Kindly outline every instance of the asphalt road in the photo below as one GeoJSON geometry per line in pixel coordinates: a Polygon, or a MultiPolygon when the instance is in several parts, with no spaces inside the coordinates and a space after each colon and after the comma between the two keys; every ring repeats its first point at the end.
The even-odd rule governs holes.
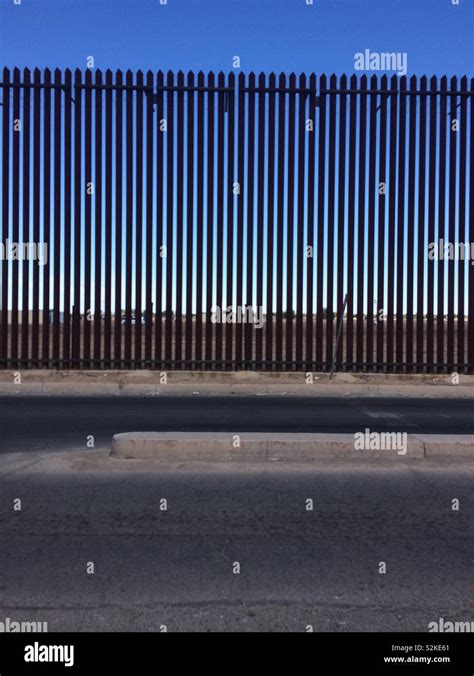
{"type": "Polygon", "coordinates": [[[326,432],[353,433],[369,427],[373,431],[405,431],[415,433],[465,434],[474,433],[474,401],[467,399],[343,398],[251,397],[92,397],[11,397],[0,397],[0,452],[26,452],[85,448],[89,434],[94,436],[96,447],[108,445],[113,434],[134,431],[239,431],[326,432]]]}
{"type": "Polygon", "coordinates": [[[474,621],[473,581],[474,561],[474,463],[441,464],[430,461],[403,463],[315,463],[303,466],[264,465],[175,466],[113,460],[99,452],[0,457],[0,620],[48,622],[49,631],[164,630],[215,631],[220,630],[313,631],[427,631],[430,621],[474,621]],[[13,511],[13,500],[22,499],[22,511],[13,511]],[[459,511],[452,511],[453,499],[459,499],[459,511]],[[307,499],[313,499],[313,511],[307,510],[307,499]]]}

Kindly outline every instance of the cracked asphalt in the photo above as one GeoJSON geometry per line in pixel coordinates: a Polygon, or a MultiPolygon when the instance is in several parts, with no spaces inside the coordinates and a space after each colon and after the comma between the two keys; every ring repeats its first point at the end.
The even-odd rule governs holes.
{"type": "Polygon", "coordinates": [[[308,631],[428,631],[428,623],[440,619],[474,621],[474,496],[473,491],[474,463],[437,461],[315,462],[308,464],[180,464],[110,459],[106,447],[87,452],[3,453],[0,460],[0,619],[47,622],[51,631],[308,631]],[[459,500],[459,510],[453,510],[453,500],[459,500]]]}

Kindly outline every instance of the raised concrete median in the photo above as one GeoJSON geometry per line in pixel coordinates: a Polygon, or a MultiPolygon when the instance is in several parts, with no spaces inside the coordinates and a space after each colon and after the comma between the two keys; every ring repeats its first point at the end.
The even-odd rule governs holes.
{"type": "Polygon", "coordinates": [[[296,372],[274,373],[245,371],[239,372],[202,372],[137,370],[133,371],[108,371],[6,370],[0,372],[0,395],[79,395],[86,396],[103,395],[126,396],[220,396],[224,395],[235,396],[268,395],[318,397],[332,396],[363,397],[415,397],[474,398],[474,376],[462,374],[395,374],[373,373],[336,373],[331,380],[329,373],[314,373],[296,372]]]}
{"type": "Polygon", "coordinates": [[[370,441],[364,449],[358,444],[353,434],[299,433],[255,433],[251,432],[236,434],[229,432],[135,432],[115,435],[112,440],[111,456],[117,458],[167,460],[178,461],[309,461],[315,459],[368,459],[372,458],[394,460],[452,457],[457,456],[474,459],[474,435],[419,435],[396,433],[381,433],[370,441]]]}

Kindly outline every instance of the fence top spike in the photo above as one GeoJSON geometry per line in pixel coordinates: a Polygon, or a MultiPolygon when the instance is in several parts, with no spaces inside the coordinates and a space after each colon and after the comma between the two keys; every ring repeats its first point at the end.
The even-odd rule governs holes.
{"type": "Polygon", "coordinates": [[[169,69],[166,74],[169,76],[174,76],[174,71],[171,69],[169,69]]]}
{"type": "Polygon", "coordinates": [[[460,80],[461,84],[467,84],[468,79],[466,75],[465,75],[463,76],[462,76],[460,80]]]}
{"type": "Polygon", "coordinates": [[[127,77],[133,77],[133,73],[131,69],[127,69],[126,74],[127,77]]]}
{"type": "Polygon", "coordinates": [[[201,70],[199,70],[197,74],[199,78],[200,77],[204,77],[204,72],[201,68],[201,70]]]}

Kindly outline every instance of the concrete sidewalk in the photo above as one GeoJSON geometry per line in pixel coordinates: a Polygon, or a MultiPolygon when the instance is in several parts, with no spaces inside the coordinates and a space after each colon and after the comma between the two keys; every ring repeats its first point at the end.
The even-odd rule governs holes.
{"type": "Polygon", "coordinates": [[[336,373],[331,380],[329,373],[274,373],[245,371],[239,372],[197,372],[174,371],[163,372],[146,370],[122,371],[108,371],[6,370],[0,372],[0,394],[63,395],[134,395],[163,396],[196,395],[210,396],[229,395],[289,395],[315,397],[321,396],[388,397],[433,397],[474,398],[474,376],[461,374],[456,379],[450,374],[432,374],[336,373]]]}

